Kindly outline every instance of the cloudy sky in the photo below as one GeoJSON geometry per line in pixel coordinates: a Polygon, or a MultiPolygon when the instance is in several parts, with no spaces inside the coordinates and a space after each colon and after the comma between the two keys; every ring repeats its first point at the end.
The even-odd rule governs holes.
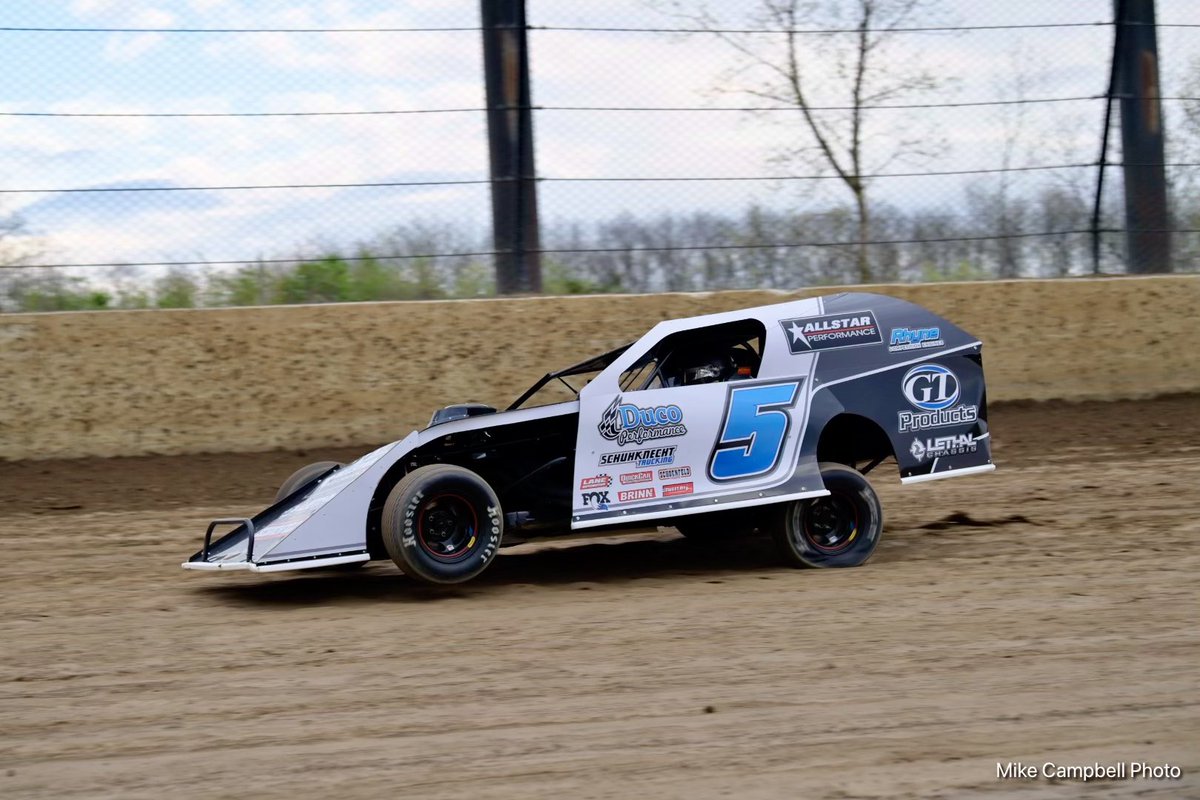
{"type": "MultiPolygon", "coordinates": [[[[344,243],[372,236],[404,221],[441,219],[485,234],[490,211],[486,185],[71,194],[60,189],[483,180],[488,172],[483,101],[480,34],[468,30],[430,33],[157,33],[0,31],[0,190],[47,190],[0,193],[0,215],[16,212],[25,220],[27,237],[53,263],[287,257],[317,242],[344,243]],[[412,110],[469,109],[452,113],[321,117],[102,118],[19,116],[30,113],[213,113],[412,110]]],[[[645,176],[765,176],[812,171],[771,159],[796,138],[793,115],[723,112],[657,113],[544,110],[536,115],[538,174],[553,178],[645,176]]],[[[748,98],[724,92],[755,73],[732,77],[733,53],[710,36],[548,30],[531,33],[535,103],[544,106],[744,106],[748,98]]],[[[478,0],[159,0],[7,0],[0,7],[0,28],[374,28],[478,26],[478,0]]],[[[940,98],[957,101],[1098,95],[1106,85],[1111,29],[1087,28],[904,35],[887,57],[893,71],[921,62],[948,80],[940,98]]],[[[884,144],[906,132],[933,144],[937,158],[892,164],[891,171],[976,169],[1000,166],[1006,137],[1017,142],[1013,164],[1050,164],[1094,160],[1102,103],[1087,100],[1032,107],[1022,118],[1011,109],[964,108],[917,112],[877,111],[870,117],[884,144]]],[[[541,184],[543,220],[591,220],[620,212],[737,211],[752,202],[783,208],[811,207],[838,199],[829,183],[759,181],[731,183],[541,184]]],[[[1111,16],[1111,5],[1100,0],[1031,1],[944,0],[929,22],[975,25],[1099,22],[1111,16]]],[[[550,27],[670,27],[681,23],[655,9],[653,0],[529,0],[530,23],[550,27]]],[[[899,206],[944,206],[960,201],[962,178],[880,179],[876,196],[899,206]]],[[[1161,36],[1166,93],[1176,88],[1200,42],[1200,29],[1163,29],[1161,36]]],[[[1192,0],[1158,0],[1160,22],[1200,24],[1200,5],[1192,0]]],[[[709,4],[730,25],[746,24],[747,1],[709,4]]],[[[843,98],[821,86],[817,101],[837,104],[843,98]]]]}

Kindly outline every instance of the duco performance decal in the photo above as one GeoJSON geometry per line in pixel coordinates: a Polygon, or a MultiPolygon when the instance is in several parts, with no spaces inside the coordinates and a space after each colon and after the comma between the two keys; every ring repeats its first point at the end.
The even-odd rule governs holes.
{"type": "Polygon", "coordinates": [[[882,334],[872,311],[867,310],[815,317],[787,319],[779,321],[785,332],[791,353],[798,354],[835,348],[883,343],[882,334]]]}
{"type": "Polygon", "coordinates": [[[898,415],[899,432],[907,432],[965,424],[977,421],[979,408],[975,405],[957,404],[961,396],[961,385],[955,373],[948,368],[938,364],[921,364],[909,370],[901,380],[901,390],[906,399],[917,411],[900,411],[898,415]]]}
{"type": "Polygon", "coordinates": [[[615,440],[618,446],[634,443],[639,445],[647,441],[687,435],[687,429],[683,422],[683,413],[680,407],[673,404],[649,407],[640,407],[634,404],[622,403],[618,395],[605,410],[597,427],[604,439],[615,440]]]}
{"type": "Polygon", "coordinates": [[[791,423],[791,412],[798,398],[799,380],[780,383],[730,388],[725,417],[719,437],[710,456],[708,469],[709,477],[715,481],[730,481],[744,479],[768,473],[777,466],[791,423]]]}

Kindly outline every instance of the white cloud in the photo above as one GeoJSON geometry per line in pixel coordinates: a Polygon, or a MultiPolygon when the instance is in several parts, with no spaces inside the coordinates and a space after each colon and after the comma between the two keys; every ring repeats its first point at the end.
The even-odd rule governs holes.
{"type": "Polygon", "coordinates": [[[111,36],[106,40],[103,52],[103,56],[105,60],[116,63],[129,63],[135,61],[163,45],[165,40],[162,34],[156,33],[127,34],[120,33],[111,36]]]}
{"type": "Polygon", "coordinates": [[[71,12],[77,16],[86,17],[99,16],[120,8],[124,0],[73,0],[69,7],[71,12]]]}

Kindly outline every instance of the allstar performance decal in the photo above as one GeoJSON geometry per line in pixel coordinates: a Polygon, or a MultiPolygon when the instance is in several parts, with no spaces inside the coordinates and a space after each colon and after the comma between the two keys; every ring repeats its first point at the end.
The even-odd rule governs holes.
{"type": "Polygon", "coordinates": [[[803,318],[783,319],[780,323],[785,333],[791,354],[799,354],[837,348],[883,343],[882,334],[872,311],[864,310],[831,315],[803,318]]]}

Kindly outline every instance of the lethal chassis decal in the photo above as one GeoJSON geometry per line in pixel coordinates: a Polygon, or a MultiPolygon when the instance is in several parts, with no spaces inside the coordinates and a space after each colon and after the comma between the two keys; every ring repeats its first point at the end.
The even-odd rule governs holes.
{"type": "Polygon", "coordinates": [[[910,448],[910,452],[917,461],[921,462],[926,458],[936,458],[974,453],[977,449],[977,442],[973,434],[948,435],[924,439],[915,438],[910,448]]]}

